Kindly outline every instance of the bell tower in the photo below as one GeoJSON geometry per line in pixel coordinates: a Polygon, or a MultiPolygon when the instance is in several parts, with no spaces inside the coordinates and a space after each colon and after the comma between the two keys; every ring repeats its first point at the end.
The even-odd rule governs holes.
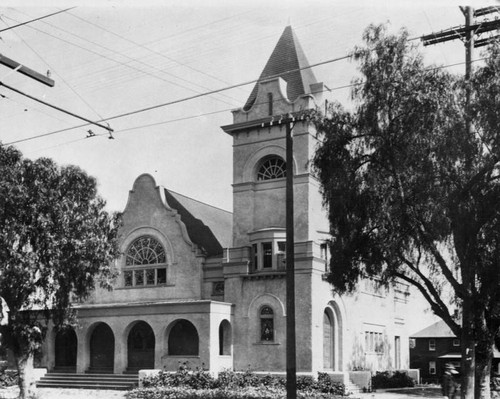
{"type": "MultiPolygon", "coordinates": [[[[233,124],[221,128],[233,137],[233,247],[254,247],[255,251],[262,252],[258,261],[264,264],[266,253],[282,252],[275,244],[271,244],[273,248],[257,248],[254,244],[280,241],[285,235],[285,186],[286,180],[285,141],[286,127],[281,122],[287,115],[311,109],[321,104],[324,84],[317,81],[303,51],[291,26],[287,26],[281,36],[243,108],[233,111],[233,124]]],[[[307,121],[297,121],[293,127],[294,156],[295,240],[301,242],[318,240],[319,231],[326,231],[327,226],[322,207],[318,183],[309,171],[309,162],[313,155],[317,143],[313,126],[307,121]]]]}

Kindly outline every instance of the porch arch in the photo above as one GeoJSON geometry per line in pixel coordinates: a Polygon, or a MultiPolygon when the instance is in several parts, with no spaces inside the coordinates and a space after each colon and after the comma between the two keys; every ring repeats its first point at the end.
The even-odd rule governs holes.
{"type": "Polygon", "coordinates": [[[109,325],[103,322],[97,322],[90,331],[89,341],[90,363],[90,372],[107,372],[112,373],[114,368],[114,359],[115,339],[114,334],[109,325]]]}
{"type": "Polygon", "coordinates": [[[199,356],[199,336],[196,327],[189,321],[185,319],[178,319],[172,323],[167,330],[168,340],[167,338],[168,346],[168,355],[173,356],[199,356]]]}
{"type": "Polygon", "coordinates": [[[155,338],[154,331],[148,323],[144,321],[138,321],[131,324],[127,337],[127,370],[152,369],[154,368],[155,353],[155,338]]]}
{"type": "Polygon", "coordinates": [[[77,350],[78,342],[76,333],[73,328],[66,328],[58,331],[55,336],[54,342],[55,368],[64,370],[65,371],[76,371],[77,357],[77,350]]]}

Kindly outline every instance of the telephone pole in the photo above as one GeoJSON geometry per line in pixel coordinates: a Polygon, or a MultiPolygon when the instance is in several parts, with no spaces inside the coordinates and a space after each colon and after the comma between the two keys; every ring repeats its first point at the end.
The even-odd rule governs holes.
{"type": "Polygon", "coordinates": [[[294,122],[292,117],[288,117],[286,121],[286,309],[287,313],[286,324],[286,385],[287,399],[296,399],[296,340],[295,299],[294,242],[294,192],[293,143],[292,130],[294,122]]]}
{"type": "MultiPolygon", "coordinates": [[[[425,46],[431,45],[458,39],[463,41],[465,46],[465,73],[466,91],[465,128],[468,135],[473,135],[472,123],[469,110],[471,98],[471,90],[470,83],[472,72],[473,48],[484,46],[500,38],[499,34],[482,38],[482,34],[500,29],[500,20],[484,21],[476,22],[475,17],[483,17],[494,12],[500,12],[500,7],[492,6],[474,10],[471,6],[460,7],[465,19],[465,25],[426,35],[420,38],[425,46]]],[[[462,389],[461,398],[466,399],[473,399],[475,395],[475,372],[476,362],[475,349],[472,295],[475,289],[475,270],[468,270],[461,275],[466,293],[464,297],[462,307],[462,334],[461,339],[462,345],[462,371],[468,371],[463,374],[462,381],[462,389]]]]}

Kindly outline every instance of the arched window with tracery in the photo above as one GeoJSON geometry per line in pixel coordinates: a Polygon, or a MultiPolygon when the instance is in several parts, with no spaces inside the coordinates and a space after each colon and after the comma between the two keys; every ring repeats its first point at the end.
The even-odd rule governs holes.
{"type": "Polygon", "coordinates": [[[163,285],[167,283],[167,259],[165,250],[162,244],[155,238],[151,236],[141,236],[133,241],[127,249],[126,254],[124,277],[124,283],[125,287],[134,287],[163,285]]]}
{"type": "Polygon", "coordinates": [[[260,335],[261,341],[265,341],[269,342],[274,341],[274,312],[272,308],[268,306],[263,306],[260,311],[260,335]]]}
{"type": "Polygon", "coordinates": [[[261,181],[285,178],[286,176],[286,162],[281,157],[277,156],[272,156],[264,159],[261,163],[257,171],[257,180],[261,181]]]}

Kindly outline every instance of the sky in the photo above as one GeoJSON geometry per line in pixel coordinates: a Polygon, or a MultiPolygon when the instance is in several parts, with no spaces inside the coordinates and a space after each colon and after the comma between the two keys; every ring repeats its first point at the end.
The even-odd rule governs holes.
{"type": "MultiPolygon", "coordinates": [[[[333,0],[285,1],[134,1],[18,1],[1,0],[0,5],[0,53],[44,74],[48,71],[56,86],[49,87],[0,65],[0,81],[25,93],[93,121],[102,121],[114,130],[111,139],[107,130],[97,126],[83,126],[86,122],[34,101],[0,86],[0,142],[17,146],[27,158],[50,157],[60,164],[75,164],[97,178],[100,195],[107,201],[109,210],[122,211],[135,179],[142,173],[151,173],[157,183],[177,192],[227,210],[232,210],[232,139],[219,128],[232,122],[232,110],[243,106],[253,86],[249,84],[210,95],[202,94],[257,79],[285,27],[291,24],[310,63],[314,64],[342,57],[362,42],[362,33],[369,24],[389,23],[394,32],[406,26],[412,38],[462,24],[464,17],[457,4],[451,1],[337,1],[333,0]],[[8,30],[2,29],[74,6],[57,15],[8,30]],[[96,136],[87,138],[89,128],[96,136]]],[[[349,90],[341,87],[350,84],[356,73],[356,64],[346,59],[313,68],[316,77],[331,89],[330,96],[342,103],[349,101],[349,90]]],[[[427,64],[449,65],[464,63],[464,45],[458,41],[422,48],[427,64]]],[[[464,65],[449,68],[452,72],[463,73],[464,65]]],[[[471,2],[476,7],[491,5],[471,2]]]]}

